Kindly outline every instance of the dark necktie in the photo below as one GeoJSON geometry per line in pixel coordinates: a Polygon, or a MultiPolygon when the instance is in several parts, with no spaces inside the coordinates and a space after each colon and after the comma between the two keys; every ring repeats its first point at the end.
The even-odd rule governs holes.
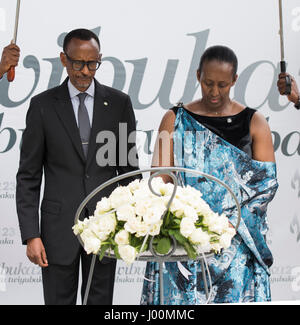
{"type": "Polygon", "coordinates": [[[79,102],[78,115],[78,124],[81,140],[84,153],[85,157],[87,158],[88,147],[90,134],[90,128],[91,130],[90,124],[89,117],[86,106],[85,107],[84,101],[87,95],[87,93],[81,93],[77,95],[79,98],[80,104],[79,102]]]}

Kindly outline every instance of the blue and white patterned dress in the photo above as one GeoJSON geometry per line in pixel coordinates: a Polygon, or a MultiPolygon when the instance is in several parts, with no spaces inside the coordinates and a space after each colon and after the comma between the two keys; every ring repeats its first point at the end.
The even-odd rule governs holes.
{"type": "MultiPolygon", "coordinates": [[[[212,281],[212,291],[210,303],[260,302],[271,300],[269,276],[270,276],[269,268],[274,260],[267,245],[265,236],[268,229],[266,213],[268,203],[272,200],[276,192],[278,185],[276,177],[276,165],[272,162],[262,162],[251,159],[247,154],[214,133],[201,124],[182,107],[177,111],[174,129],[174,156],[175,166],[196,169],[218,178],[230,187],[235,194],[241,206],[241,219],[238,232],[233,239],[230,247],[220,253],[208,258],[208,263],[212,281]]],[[[170,262],[164,263],[164,303],[171,305],[191,305],[205,303],[206,299],[201,268],[199,261],[190,261],[181,263],[190,273],[187,279],[180,271],[176,262],[170,262]]],[[[227,190],[216,182],[205,180],[198,176],[182,173],[183,182],[198,189],[203,193],[203,197],[213,210],[220,213],[224,212],[229,218],[231,223],[235,226],[237,219],[237,213],[235,203],[227,190]]],[[[148,262],[146,270],[145,278],[153,281],[145,280],[140,304],[160,304],[159,271],[158,263],[148,262]]]]}

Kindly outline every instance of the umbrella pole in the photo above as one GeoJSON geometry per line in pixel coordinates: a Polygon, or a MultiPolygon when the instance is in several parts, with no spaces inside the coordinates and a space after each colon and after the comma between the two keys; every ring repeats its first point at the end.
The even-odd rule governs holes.
{"type": "MultiPolygon", "coordinates": [[[[14,44],[16,44],[17,36],[18,26],[19,18],[20,4],[20,0],[17,0],[16,13],[15,19],[14,34],[12,42],[14,44]]],[[[15,76],[15,67],[13,66],[11,66],[7,72],[7,79],[10,83],[11,82],[14,80],[15,76]]]]}
{"type": "MultiPolygon", "coordinates": [[[[283,31],[282,4],[282,0],[279,0],[279,22],[280,30],[279,28],[280,42],[280,50],[281,54],[280,69],[281,73],[286,73],[286,63],[284,59],[284,44],[283,31]]],[[[291,92],[291,78],[288,76],[286,76],[285,79],[286,84],[285,91],[285,95],[289,95],[291,92]]]]}

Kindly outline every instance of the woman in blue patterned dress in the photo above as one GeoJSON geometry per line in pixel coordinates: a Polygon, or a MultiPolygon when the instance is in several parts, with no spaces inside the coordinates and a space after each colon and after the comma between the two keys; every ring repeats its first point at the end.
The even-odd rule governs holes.
{"type": "MultiPolygon", "coordinates": [[[[225,183],[232,189],[239,201],[242,213],[239,227],[230,247],[207,259],[212,282],[209,303],[227,303],[255,301],[267,301],[271,299],[269,278],[270,274],[269,269],[273,261],[272,255],[266,243],[266,233],[268,229],[266,214],[267,205],[273,198],[277,189],[276,168],[271,133],[267,122],[262,114],[235,101],[230,98],[230,91],[237,79],[237,58],[232,50],[223,46],[214,46],[207,49],[202,56],[197,73],[202,92],[202,97],[188,104],[179,104],[168,111],[162,119],[153,159],[153,166],[175,166],[196,169],[216,177],[225,183]],[[171,135],[166,142],[166,135],[171,135]]],[[[199,304],[207,302],[202,275],[202,271],[199,261],[188,261],[181,264],[174,262],[164,263],[164,303],[173,305],[184,304],[188,305],[199,304]],[[182,266],[187,270],[183,273],[182,266]]],[[[229,218],[231,225],[236,226],[237,213],[235,204],[226,189],[215,182],[210,182],[199,177],[182,173],[181,178],[184,183],[195,187],[203,193],[203,197],[210,205],[213,210],[219,213],[224,212],[229,218]]],[[[157,263],[152,262],[147,264],[141,304],[160,304],[159,268],[157,263]]],[[[171,181],[167,176],[163,176],[165,182],[171,181]]]]}

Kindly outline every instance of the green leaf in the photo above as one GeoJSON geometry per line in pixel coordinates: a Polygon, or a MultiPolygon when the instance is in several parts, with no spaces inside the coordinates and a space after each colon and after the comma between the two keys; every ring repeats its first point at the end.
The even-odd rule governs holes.
{"type": "Polygon", "coordinates": [[[168,209],[167,215],[165,219],[164,226],[167,228],[169,228],[172,223],[173,223],[174,219],[174,214],[169,210],[168,209]]]}
{"type": "Polygon", "coordinates": [[[114,245],[114,253],[117,259],[121,259],[121,257],[119,253],[118,246],[117,244],[115,247],[114,245]]]}
{"type": "Polygon", "coordinates": [[[155,236],[153,239],[152,244],[153,242],[153,246],[155,243],[155,246],[158,242],[160,238],[161,237],[155,236]]]}
{"type": "Polygon", "coordinates": [[[198,217],[197,224],[198,222],[202,223],[204,218],[204,216],[203,215],[199,215],[198,217]]]}
{"type": "Polygon", "coordinates": [[[186,251],[190,259],[196,259],[197,257],[197,253],[193,246],[187,241],[186,241],[183,246],[184,246],[184,248],[186,251]]]}
{"type": "Polygon", "coordinates": [[[137,237],[134,235],[130,235],[129,241],[130,245],[134,247],[141,246],[144,239],[144,237],[137,237]]]}
{"type": "Polygon", "coordinates": [[[119,231],[124,229],[125,222],[123,221],[118,221],[117,225],[116,226],[115,233],[119,232],[119,231]]]}
{"type": "Polygon", "coordinates": [[[180,225],[181,221],[181,219],[177,219],[177,218],[173,220],[175,224],[180,225]]]}
{"type": "Polygon", "coordinates": [[[105,254],[106,250],[108,250],[110,247],[110,245],[102,245],[100,250],[99,259],[102,260],[105,254]]]}
{"type": "Polygon", "coordinates": [[[219,242],[219,238],[220,240],[219,236],[213,236],[215,237],[210,237],[210,243],[215,243],[219,242]]]}
{"type": "Polygon", "coordinates": [[[169,237],[162,237],[158,242],[155,249],[157,253],[164,255],[168,253],[170,251],[171,245],[171,241],[169,237]]]}
{"type": "Polygon", "coordinates": [[[175,238],[178,242],[180,244],[183,246],[186,241],[187,243],[187,239],[181,234],[179,230],[169,230],[169,234],[175,237],[175,238]]]}
{"type": "Polygon", "coordinates": [[[137,249],[139,253],[140,253],[144,252],[148,250],[148,245],[149,241],[148,239],[144,246],[143,250],[141,252],[142,245],[138,246],[137,249]]]}
{"type": "Polygon", "coordinates": [[[166,229],[161,228],[160,233],[160,234],[164,236],[168,236],[168,230],[166,229]]]}

